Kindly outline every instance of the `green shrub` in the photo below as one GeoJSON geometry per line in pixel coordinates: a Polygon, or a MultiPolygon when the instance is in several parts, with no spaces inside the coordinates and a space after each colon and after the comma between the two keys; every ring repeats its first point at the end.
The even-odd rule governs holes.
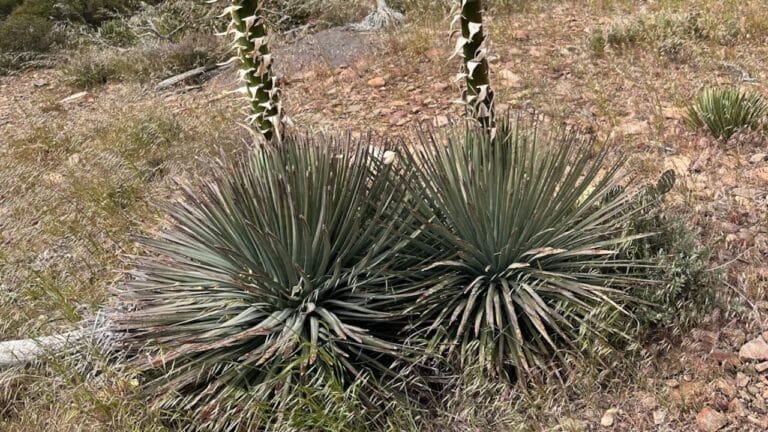
{"type": "Polygon", "coordinates": [[[49,18],[53,16],[55,12],[55,7],[54,9],[55,1],[53,0],[25,0],[13,11],[13,15],[30,15],[42,18],[49,18]]]}
{"type": "Polygon", "coordinates": [[[0,0],[0,19],[2,19],[9,15],[23,0],[0,0]]]}
{"type": "Polygon", "coordinates": [[[651,231],[654,235],[639,239],[623,250],[622,255],[625,259],[658,262],[658,266],[646,268],[644,279],[648,281],[649,289],[639,290],[637,296],[642,301],[632,305],[633,312],[637,319],[637,329],[641,332],[655,331],[659,328],[667,328],[678,334],[698,323],[712,304],[714,299],[713,281],[716,275],[706,269],[709,258],[709,250],[699,243],[695,232],[690,227],[690,223],[681,215],[668,214],[662,207],[664,195],[674,187],[675,177],[674,171],[668,170],[660,178],[656,186],[647,189],[636,205],[646,207],[646,212],[634,214],[630,230],[639,233],[651,231]]]}
{"type": "Polygon", "coordinates": [[[637,284],[636,274],[644,263],[623,259],[617,254],[635,238],[627,233],[634,210],[630,193],[616,190],[620,164],[605,166],[604,152],[593,158],[593,145],[564,132],[544,136],[525,121],[503,121],[494,139],[475,129],[464,135],[422,136],[420,149],[408,152],[407,167],[418,174],[413,195],[422,199],[422,250],[411,253],[429,257],[439,250],[443,256],[428,259],[423,270],[431,285],[412,309],[419,318],[416,333],[428,335],[434,350],[464,368],[470,366],[480,366],[490,375],[501,375],[510,381],[551,365],[551,360],[563,357],[584,339],[618,337],[629,316],[620,305],[631,301],[630,289],[637,284]]]}
{"type": "Polygon", "coordinates": [[[80,89],[89,89],[103,85],[118,78],[120,73],[119,66],[115,59],[114,54],[100,50],[84,53],[81,55],[73,56],[67,64],[63,67],[62,72],[63,82],[70,86],[80,89]]]}
{"type": "Polygon", "coordinates": [[[167,36],[173,41],[178,41],[187,35],[195,33],[204,34],[211,34],[217,31],[222,32],[228,23],[228,16],[220,17],[223,7],[218,4],[211,5],[197,0],[167,0],[150,7],[146,7],[130,19],[136,26],[145,27],[153,26],[161,36],[167,36]]]}
{"type": "Polygon", "coordinates": [[[13,14],[3,21],[0,22],[0,52],[13,52],[17,53],[24,52],[44,53],[49,51],[53,46],[61,41],[60,35],[54,30],[53,23],[46,19],[41,17],[26,15],[19,15],[13,14]]]}
{"type": "Polygon", "coordinates": [[[698,94],[688,109],[688,124],[695,129],[707,129],[714,138],[726,141],[735,134],[738,130],[745,129],[757,130],[761,128],[768,112],[768,102],[759,94],[752,92],[743,92],[736,89],[724,88],[709,88],[698,94]]]}
{"type": "Polygon", "coordinates": [[[98,36],[111,45],[121,47],[126,47],[132,45],[138,38],[134,31],[125,21],[118,19],[114,19],[103,22],[98,30],[98,36]]]}
{"type": "Polygon", "coordinates": [[[199,195],[187,192],[187,202],[169,212],[172,225],[159,239],[144,242],[155,255],[140,261],[136,279],[120,293],[122,304],[132,304],[132,310],[114,315],[116,328],[138,355],[134,364],[146,374],[145,388],[161,409],[191,415],[190,421],[207,430],[263,430],[285,424],[303,429],[321,421],[321,430],[330,423],[371,421],[402,382],[391,362],[406,355],[396,339],[405,322],[404,303],[410,303],[408,283],[396,269],[403,266],[401,226],[395,221],[407,221],[398,183],[391,178],[391,167],[376,159],[367,146],[327,139],[287,137],[280,147],[261,148],[242,162],[225,163],[199,195]]]}
{"type": "Polygon", "coordinates": [[[161,42],[150,45],[137,46],[123,52],[109,51],[98,49],[85,49],[78,55],[71,58],[62,70],[64,82],[76,88],[90,88],[111,82],[122,81],[146,83],[162,79],[200,66],[211,65],[222,59],[224,51],[220,45],[218,39],[211,35],[201,35],[193,34],[186,36],[178,43],[161,42]]]}

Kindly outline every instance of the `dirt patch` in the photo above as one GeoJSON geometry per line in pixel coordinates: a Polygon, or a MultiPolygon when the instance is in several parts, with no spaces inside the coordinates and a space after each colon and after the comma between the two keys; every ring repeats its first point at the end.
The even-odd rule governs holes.
{"type": "Polygon", "coordinates": [[[379,34],[350,31],[339,28],[333,28],[305,36],[289,44],[274,49],[275,61],[275,70],[278,75],[288,76],[317,65],[324,65],[334,68],[351,64],[365,56],[369,56],[376,51],[381,50],[384,45],[384,38],[379,34]]]}

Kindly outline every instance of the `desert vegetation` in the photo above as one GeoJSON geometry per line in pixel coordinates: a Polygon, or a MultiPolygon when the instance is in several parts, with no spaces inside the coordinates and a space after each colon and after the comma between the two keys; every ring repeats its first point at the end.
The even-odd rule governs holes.
{"type": "Polygon", "coordinates": [[[229,1],[210,4],[189,0],[140,2],[0,1],[0,233],[0,348],[22,339],[39,348],[27,359],[0,356],[0,430],[124,431],[225,430],[761,430],[768,426],[764,392],[768,389],[768,335],[764,335],[768,240],[765,74],[760,66],[768,41],[768,18],[758,2],[657,2],[644,6],[622,1],[532,2],[464,1],[229,1]],[[46,346],[44,336],[67,334],[66,343],[46,346]]]}

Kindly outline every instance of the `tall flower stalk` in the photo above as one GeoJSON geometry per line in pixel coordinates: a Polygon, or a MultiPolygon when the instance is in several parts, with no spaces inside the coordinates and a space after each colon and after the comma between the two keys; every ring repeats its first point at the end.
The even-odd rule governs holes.
{"type": "Polygon", "coordinates": [[[231,14],[231,22],[227,33],[233,36],[233,43],[240,66],[239,74],[244,83],[242,91],[249,100],[251,111],[247,121],[269,141],[275,140],[279,142],[282,138],[283,119],[279,88],[277,84],[277,79],[272,70],[272,56],[269,46],[270,37],[267,31],[263,11],[263,6],[261,0],[231,0],[231,4],[224,12],[231,14]]]}
{"type": "Polygon", "coordinates": [[[477,120],[483,128],[492,130],[494,126],[494,109],[493,104],[494,94],[490,85],[489,66],[487,59],[487,50],[484,43],[486,38],[484,34],[482,14],[482,0],[460,0],[458,14],[454,20],[454,24],[459,20],[462,34],[458,38],[454,55],[460,55],[463,59],[462,70],[458,78],[466,80],[466,88],[463,93],[462,100],[467,108],[467,114],[469,118],[477,120]]]}

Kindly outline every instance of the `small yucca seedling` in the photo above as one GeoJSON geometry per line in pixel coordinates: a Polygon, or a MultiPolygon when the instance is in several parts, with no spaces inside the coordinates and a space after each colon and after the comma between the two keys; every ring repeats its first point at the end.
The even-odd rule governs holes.
{"type": "Polygon", "coordinates": [[[638,284],[635,276],[644,263],[620,258],[616,253],[639,236],[628,231],[633,213],[640,211],[630,193],[618,187],[620,163],[605,165],[605,151],[593,157],[593,144],[562,132],[543,137],[526,121],[503,121],[494,139],[476,129],[465,133],[422,137],[420,149],[409,151],[405,162],[417,175],[412,194],[420,200],[423,225],[420,240],[411,253],[427,257],[423,270],[431,284],[412,308],[419,320],[414,327],[431,342],[432,349],[465,368],[481,366],[489,375],[502,375],[511,380],[551,365],[553,360],[568,351],[575,352],[587,338],[606,339],[619,337],[622,327],[621,316],[630,317],[621,306],[631,299],[630,289],[638,284]]]}
{"type": "Polygon", "coordinates": [[[407,283],[395,270],[406,265],[399,254],[408,222],[400,188],[405,183],[392,180],[391,157],[377,158],[368,146],[333,140],[288,137],[279,148],[265,147],[242,162],[224,165],[200,194],[187,191],[187,202],[170,211],[172,227],[156,240],[145,240],[154,255],[141,261],[135,280],[120,293],[121,303],[133,310],[115,315],[116,329],[132,352],[139,348],[136,364],[147,376],[146,387],[163,409],[187,412],[198,426],[214,430],[262,430],[314,413],[345,411],[333,405],[348,396],[347,389],[359,387],[355,416],[367,419],[364,409],[378,409],[395,392],[402,371],[389,367],[405,355],[397,336],[406,321],[402,312],[410,302],[407,283]]]}
{"type": "Polygon", "coordinates": [[[698,94],[688,109],[688,124],[695,129],[707,129],[716,139],[727,141],[738,131],[742,129],[758,130],[768,114],[768,102],[759,94],[752,92],[743,92],[736,89],[724,88],[709,88],[698,94]]]}

